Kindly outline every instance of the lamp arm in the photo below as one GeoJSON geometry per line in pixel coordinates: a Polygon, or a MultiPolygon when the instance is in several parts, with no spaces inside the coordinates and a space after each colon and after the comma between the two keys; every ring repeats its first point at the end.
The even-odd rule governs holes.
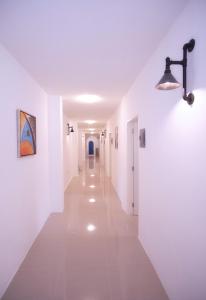
{"type": "Polygon", "coordinates": [[[182,65],[183,69],[183,99],[187,101],[189,103],[187,104],[192,104],[194,101],[194,95],[190,93],[191,94],[187,95],[187,53],[192,51],[194,48],[195,44],[195,40],[193,39],[188,42],[189,43],[184,44],[183,49],[183,59],[178,61],[175,61],[171,60],[168,56],[166,59],[166,70],[170,71],[170,66],[173,65],[182,65]]]}
{"type": "Polygon", "coordinates": [[[166,59],[166,66],[169,65],[167,66],[176,65],[183,65],[184,61],[183,63],[183,60],[175,61],[171,60],[168,56],[166,59]]]}
{"type": "Polygon", "coordinates": [[[169,56],[166,59],[166,66],[165,71],[163,76],[159,82],[156,86],[159,89],[173,89],[179,86],[179,85],[175,78],[172,76],[170,68],[171,65],[181,65],[183,69],[183,98],[189,105],[193,104],[194,100],[194,94],[192,93],[187,94],[187,56],[188,52],[192,52],[195,46],[195,40],[191,39],[188,43],[184,44],[183,49],[183,59],[181,60],[171,60],[169,56]],[[168,83],[168,85],[165,84],[168,83]]]}

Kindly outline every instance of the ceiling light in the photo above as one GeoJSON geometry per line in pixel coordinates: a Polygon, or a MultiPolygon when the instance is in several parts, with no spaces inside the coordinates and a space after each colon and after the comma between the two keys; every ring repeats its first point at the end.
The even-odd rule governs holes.
{"type": "Polygon", "coordinates": [[[88,103],[94,103],[99,102],[103,99],[99,96],[94,94],[81,94],[83,95],[79,95],[75,97],[75,99],[77,102],[88,103]]]}
{"type": "Polygon", "coordinates": [[[90,177],[94,177],[96,175],[92,174],[91,173],[90,177]]]}
{"type": "Polygon", "coordinates": [[[95,203],[97,201],[93,198],[90,198],[89,201],[91,203],[95,203]]]}
{"type": "Polygon", "coordinates": [[[92,188],[95,188],[95,185],[91,185],[88,187],[92,188]]]}
{"type": "Polygon", "coordinates": [[[96,226],[92,224],[88,224],[87,226],[87,230],[91,232],[95,230],[96,228],[96,226]]]}
{"type": "Polygon", "coordinates": [[[97,122],[94,120],[87,120],[84,122],[90,125],[95,124],[97,122]]]}
{"type": "Polygon", "coordinates": [[[93,128],[90,128],[87,130],[91,131],[95,131],[97,129],[93,128]]]}
{"type": "Polygon", "coordinates": [[[181,85],[180,84],[174,77],[171,72],[170,67],[172,65],[181,65],[183,68],[183,87],[184,91],[183,95],[183,99],[190,105],[194,102],[194,95],[191,93],[187,94],[187,53],[192,51],[194,48],[195,44],[195,40],[193,39],[186,43],[183,47],[183,59],[179,61],[175,61],[171,60],[168,56],[166,59],[166,66],[165,71],[163,76],[156,86],[157,89],[164,90],[169,90],[177,88],[181,85]]]}

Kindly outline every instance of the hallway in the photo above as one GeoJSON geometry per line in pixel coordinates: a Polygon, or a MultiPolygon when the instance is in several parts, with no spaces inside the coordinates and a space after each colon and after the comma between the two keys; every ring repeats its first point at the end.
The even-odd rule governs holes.
{"type": "Polygon", "coordinates": [[[108,179],[99,164],[92,157],[86,161],[86,166],[81,175],[73,179],[65,194],[65,209],[63,214],[52,214],[33,245],[3,298],[3,300],[108,300],[163,300],[168,299],[151,264],[137,239],[136,233],[137,223],[136,217],[129,216],[124,213],[108,179]]]}
{"type": "Polygon", "coordinates": [[[78,0],[44,1],[4,0],[0,2],[0,87],[1,104],[0,209],[0,300],[9,300],[206,300],[206,237],[206,154],[206,103],[205,56],[206,0],[158,0],[152,1],[128,0],[90,1],[78,0]]]}

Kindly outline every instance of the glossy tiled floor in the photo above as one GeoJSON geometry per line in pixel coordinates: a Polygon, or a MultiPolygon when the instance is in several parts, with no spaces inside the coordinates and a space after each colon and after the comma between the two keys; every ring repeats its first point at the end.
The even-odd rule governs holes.
{"type": "Polygon", "coordinates": [[[93,159],[89,159],[85,169],[80,176],[74,179],[65,194],[65,209],[63,214],[52,214],[31,249],[3,298],[5,300],[164,300],[168,299],[155,272],[137,239],[137,221],[136,217],[127,216],[121,209],[120,204],[108,180],[105,179],[104,174],[100,169],[98,164],[93,159]]]}

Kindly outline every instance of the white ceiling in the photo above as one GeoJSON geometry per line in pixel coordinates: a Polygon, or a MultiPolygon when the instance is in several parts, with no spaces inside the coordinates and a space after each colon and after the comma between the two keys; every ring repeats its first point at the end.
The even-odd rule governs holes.
{"type": "Polygon", "coordinates": [[[78,127],[79,129],[90,130],[88,129],[92,128],[96,130],[100,130],[100,131],[104,129],[106,124],[104,123],[99,122],[92,124],[87,124],[84,122],[78,122],[78,127]]]}
{"type": "Polygon", "coordinates": [[[184,7],[186,0],[147,0],[141,1],[133,0],[0,0],[0,41],[17,59],[39,83],[47,93],[62,95],[64,99],[64,108],[68,115],[77,119],[98,119],[104,121],[110,116],[117,104],[125,94],[145,63],[167,31],[172,23],[184,7]],[[96,104],[80,104],[73,101],[71,96],[83,93],[97,94],[103,97],[103,101],[96,104]]]}

